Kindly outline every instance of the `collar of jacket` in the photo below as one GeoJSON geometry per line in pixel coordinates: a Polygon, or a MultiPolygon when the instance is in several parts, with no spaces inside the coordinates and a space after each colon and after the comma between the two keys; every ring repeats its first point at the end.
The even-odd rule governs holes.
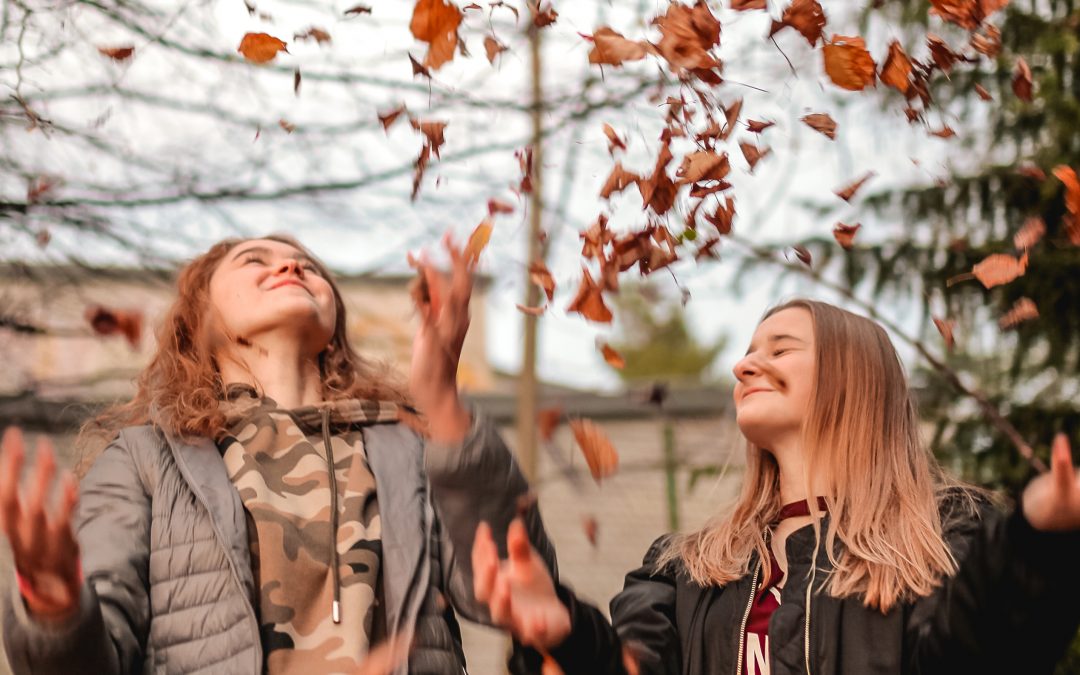
{"type": "MultiPolygon", "coordinates": [[[[423,445],[421,439],[402,424],[380,424],[364,427],[364,442],[372,472],[375,477],[382,523],[383,589],[388,635],[396,635],[413,627],[431,579],[429,548],[434,516],[428,495],[427,483],[423,468],[423,445]]],[[[248,601],[258,660],[255,672],[261,672],[262,653],[258,626],[252,601],[255,591],[245,516],[240,496],[228,477],[225,465],[215,443],[207,437],[183,438],[164,432],[177,466],[198,500],[207,510],[219,542],[228,555],[236,579],[248,601]]],[[[395,673],[405,675],[408,664],[402,664],[395,673]]]]}

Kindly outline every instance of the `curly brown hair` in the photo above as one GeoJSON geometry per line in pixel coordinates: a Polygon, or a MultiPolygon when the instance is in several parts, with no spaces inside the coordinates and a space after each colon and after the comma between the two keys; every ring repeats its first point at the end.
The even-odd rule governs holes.
{"type": "MultiPolygon", "coordinates": [[[[77,443],[80,450],[78,473],[82,476],[105,446],[126,426],[151,424],[180,437],[207,437],[218,440],[223,432],[225,419],[218,405],[225,391],[219,368],[211,350],[209,312],[209,282],[220,263],[233,248],[251,239],[230,238],[219,242],[184,266],[177,276],[177,296],[156,332],[156,351],[147,366],[138,376],[136,394],[130,401],[112,406],[82,425],[77,443]]],[[[293,237],[281,233],[260,238],[290,245],[307,255],[332,288],[336,310],[336,323],[330,343],[318,358],[325,400],[356,398],[383,400],[408,405],[408,398],[401,376],[385,362],[376,362],[360,356],[349,344],[346,333],[346,310],[341,293],[329,269],[293,237]]]]}

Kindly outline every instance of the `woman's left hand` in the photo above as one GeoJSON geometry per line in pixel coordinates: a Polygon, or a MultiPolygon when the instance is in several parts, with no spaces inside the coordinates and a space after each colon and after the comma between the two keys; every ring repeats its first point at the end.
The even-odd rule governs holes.
{"type": "Polygon", "coordinates": [[[457,373],[461,352],[470,322],[469,307],[476,261],[455,245],[447,234],[443,241],[453,263],[448,274],[437,270],[423,259],[418,263],[422,292],[415,295],[420,322],[414,341],[409,380],[410,393],[416,405],[426,418],[430,437],[438,442],[457,443],[465,437],[471,422],[469,413],[460,402],[457,386],[457,373]]]}
{"type": "Polygon", "coordinates": [[[1059,531],[1080,530],[1080,479],[1073,465],[1067,436],[1063,433],[1058,433],[1053,442],[1050,472],[1039,476],[1030,482],[1023,493],[1022,504],[1024,516],[1034,528],[1044,531],[1059,531]]]}

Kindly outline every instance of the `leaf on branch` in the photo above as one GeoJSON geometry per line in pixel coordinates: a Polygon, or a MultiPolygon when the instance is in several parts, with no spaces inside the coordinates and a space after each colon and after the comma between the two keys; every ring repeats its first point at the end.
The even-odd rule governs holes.
{"type": "Polygon", "coordinates": [[[115,61],[122,62],[132,57],[135,50],[135,46],[109,47],[99,47],[97,49],[99,53],[115,61]]]}
{"type": "Polygon", "coordinates": [[[833,232],[834,237],[841,247],[849,251],[853,246],[855,236],[862,224],[847,225],[841,222],[834,227],[833,232]]]}
{"type": "Polygon", "coordinates": [[[423,63],[425,67],[436,70],[453,58],[458,45],[458,28],[462,19],[462,12],[452,3],[445,0],[417,0],[410,23],[410,31],[417,40],[428,43],[429,48],[423,63]]]}
{"type": "Polygon", "coordinates": [[[245,59],[255,63],[267,63],[273,60],[280,51],[288,54],[287,43],[266,33],[249,33],[244,34],[237,51],[243,55],[245,59]]]}
{"type": "Polygon", "coordinates": [[[826,43],[823,48],[823,54],[825,70],[834,84],[846,90],[859,91],[874,84],[876,73],[876,66],[861,37],[834,35],[831,41],[826,43]]]}
{"type": "Polygon", "coordinates": [[[828,114],[822,113],[814,113],[803,116],[800,120],[816,131],[820,132],[831,140],[835,140],[837,124],[828,114]]]}
{"type": "Polygon", "coordinates": [[[106,336],[120,334],[126,339],[133,349],[137,349],[142,334],[143,316],[141,312],[134,310],[117,310],[98,305],[90,305],[86,310],[84,315],[92,330],[100,336],[106,336]]]}
{"type": "Polygon", "coordinates": [[[542,261],[535,261],[529,265],[530,280],[542,289],[550,302],[552,301],[556,286],[554,279],[550,271],[542,261]]]}
{"type": "Polygon", "coordinates": [[[952,351],[955,345],[954,332],[955,320],[949,319],[943,319],[936,317],[932,317],[935,326],[945,341],[947,351],[952,351]]]}
{"type": "Polygon", "coordinates": [[[625,366],[625,359],[613,348],[606,342],[600,345],[600,349],[604,359],[610,366],[616,369],[623,369],[625,366]]]}
{"type": "Polygon", "coordinates": [[[871,170],[866,172],[864,175],[845,187],[835,191],[834,192],[837,196],[846,201],[850,202],[854,195],[865,183],[876,175],[876,172],[871,170]]]}
{"type": "Polygon", "coordinates": [[[610,323],[613,317],[611,312],[604,302],[601,287],[596,284],[587,269],[583,269],[583,278],[576,296],[567,308],[567,312],[575,312],[579,313],[588,320],[600,323],[610,323]]]}
{"type": "Polygon", "coordinates": [[[1022,57],[1019,57],[1014,68],[1012,80],[1012,88],[1017,97],[1026,102],[1031,102],[1033,95],[1032,91],[1033,87],[1032,74],[1028,65],[1022,57]]]}
{"type": "Polygon", "coordinates": [[[306,31],[294,34],[294,40],[306,40],[310,39],[314,40],[320,45],[332,43],[332,39],[329,33],[323,29],[315,27],[309,27],[306,31]]]}
{"type": "Polygon", "coordinates": [[[1016,301],[1011,309],[999,319],[999,325],[1002,330],[1012,328],[1021,323],[1038,318],[1039,314],[1037,307],[1031,299],[1026,297],[1021,297],[1016,301]]]}
{"type": "Polygon", "coordinates": [[[489,242],[493,229],[493,223],[490,216],[482,221],[474,230],[471,234],[464,250],[464,256],[467,262],[471,265],[478,262],[482,252],[489,242]]]}
{"type": "Polygon", "coordinates": [[[988,289],[1011,282],[1025,273],[1028,265],[1028,253],[1025,252],[1019,259],[1011,255],[1005,254],[992,254],[973,266],[972,275],[977,279],[988,289]]]}
{"type": "Polygon", "coordinates": [[[384,129],[384,131],[387,131],[407,109],[405,105],[402,104],[397,107],[385,113],[379,113],[378,118],[384,129]]]}
{"type": "Polygon", "coordinates": [[[485,36],[484,41],[484,45],[488,60],[493,66],[496,56],[502,52],[507,51],[507,47],[491,36],[485,36]]]}
{"type": "Polygon", "coordinates": [[[885,62],[882,67],[879,77],[882,83],[895,89],[902,94],[906,94],[910,87],[910,78],[912,71],[912,63],[897,40],[893,40],[889,46],[889,52],[885,62]]]}
{"type": "Polygon", "coordinates": [[[645,42],[629,40],[609,27],[605,26],[598,29],[591,37],[593,46],[588,55],[588,59],[590,64],[620,66],[627,61],[637,61],[645,58],[650,48],[645,42]]]}
{"type": "Polygon", "coordinates": [[[798,31],[806,39],[810,46],[814,47],[821,36],[826,24],[826,18],[820,4],[815,0],[794,0],[784,11],[779,21],[772,21],[769,37],[773,36],[785,27],[790,27],[798,31]]]}
{"type": "Polygon", "coordinates": [[[577,443],[583,454],[594,480],[599,484],[603,479],[614,474],[618,467],[619,457],[609,438],[596,423],[586,419],[575,419],[568,422],[577,443]]]}
{"type": "Polygon", "coordinates": [[[747,120],[748,131],[759,134],[768,128],[775,125],[775,122],[771,121],[767,121],[747,120]]]}
{"type": "Polygon", "coordinates": [[[518,160],[522,173],[522,177],[519,183],[516,187],[511,187],[519,194],[528,194],[532,192],[533,188],[532,180],[533,164],[533,148],[528,145],[525,149],[515,151],[515,156],[518,160]]]}
{"type": "Polygon", "coordinates": [[[725,235],[730,234],[736,211],[735,212],[734,198],[728,195],[723,204],[718,204],[714,213],[710,215],[705,215],[705,220],[713,225],[717,230],[720,235],[725,235]]]}
{"type": "Polygon", "coordinates": [[[1029,250],[1042,239],[1046,231],[1045,221],[1039,216],[1030,216],[1026,220],[1021,228],[1014,236],[1013,240],[1015,248],[1020,251],[1025,251],[1029,250]]]}

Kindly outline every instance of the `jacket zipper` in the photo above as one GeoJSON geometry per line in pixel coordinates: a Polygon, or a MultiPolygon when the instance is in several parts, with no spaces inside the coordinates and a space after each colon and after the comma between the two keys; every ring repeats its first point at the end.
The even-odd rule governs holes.
{"type": "Polygon", "coordinates": [[[743,671],[743,664],[746,636],[745,634],[749,616],[751,612],[754,599],[756,594],[758,577],[760,570],[760,564],[755,570],[752,577],[751,590],[750,596],[741,621],[739,635],[738,633],[739,641],[736,675],[741,675],[743,671]]]}
{"type": "Polygon", "coordinates": [[[333,581],[332,619],[335,624],[340,624],[340,574],[337,545],[338,525],[338,508],[336,470],[332,448],[332,440],[329,428],[330,408],[325,406],[322,411],[322,433],[326,451],[326,458],[329,476],[331,508],[331,534],[330,559],[333,581]]]}

